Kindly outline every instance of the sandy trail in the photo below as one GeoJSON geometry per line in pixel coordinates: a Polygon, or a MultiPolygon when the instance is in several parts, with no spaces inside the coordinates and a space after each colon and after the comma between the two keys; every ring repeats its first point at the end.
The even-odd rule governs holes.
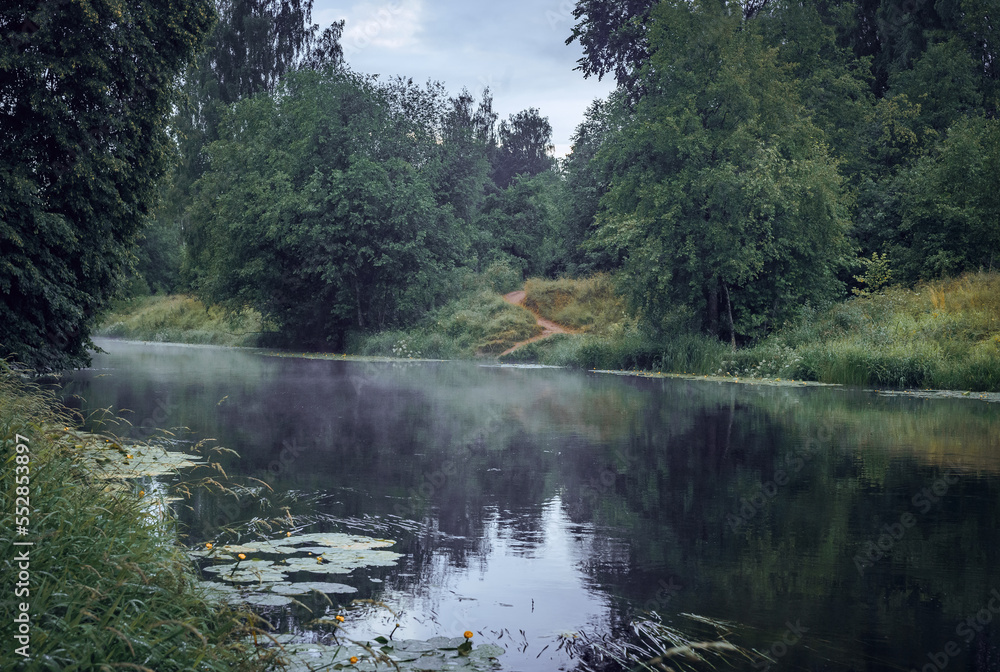
{"type": "MultiPolygon", "coordinates": [[[[542,333],[531,338],[517,343],[500,354],[499,356],[502,357],[512,352],[523,345],[546,338],[554,334],[563,333],[571,333],[570,330],[556,323],[541,317],[535,312],[528,309],[536,319],[537,324],[543,328],[542,333]]],[[[505,301],[511,304],[524,307],[524,303],[527,293],[523,290],[518,290],[507,294],[503,297],[505,301]]]]}

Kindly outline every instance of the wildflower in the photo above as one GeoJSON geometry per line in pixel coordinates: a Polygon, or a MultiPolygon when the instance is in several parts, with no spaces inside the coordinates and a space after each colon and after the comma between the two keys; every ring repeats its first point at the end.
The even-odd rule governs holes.
{"type": "Polygon", "coordinates": [[[338,622],[342,622],[341,623],[345,621],[345,617],[341,615],[336,615],[335,618],[338,622]]]}
{"type": "Polygon", "coordinates": [[[127,454],[126,457],[126,459],[133,459],[133,458],[132,454],[127,454]]]}
{"type": "Polygon", "coordinates": [[[357,656],[353,656],[349,659],[351,664],[356,664],[359,660],[357,656]]]}
{"type": "Polygon", "coordinates": [[[473,637],[474,633],[471,631],[465,631],[463,634],[466,639],[470,639],[473,637]]]}
{"type": "Polygon", "coordinates": [[[145,494],[144,490],[141,490],[139,494],[140,496],[144,496],[145,494]]]}

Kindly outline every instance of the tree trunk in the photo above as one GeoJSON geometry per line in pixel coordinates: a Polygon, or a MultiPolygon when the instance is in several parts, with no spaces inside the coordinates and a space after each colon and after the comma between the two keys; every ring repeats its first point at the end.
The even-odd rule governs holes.
{"type": "Polygon", "coordinates": [[[725,283],[721,283],[724,291],[728,318],[728,322],[731,345],[732,349],[736,350],[735,331],[732,313],[730,297],[728,287],[725,283]]]}
{"type": "Polygon", "coordinates": [[[364,324],[361,301],[360,290],[360,285],[356,280],[355,282],[356,303],[357,309],[357,315],[358,325],[359,329],[364,329],[364,324]]]}
{"type": "Polygon", "coordinates": [[[707,309],[707,324],[709,332],[717,337],[718,335],[718,314],[719,310],[718,301],[718,281],[709,284],[707,299],[708,304],[707,309]]]}

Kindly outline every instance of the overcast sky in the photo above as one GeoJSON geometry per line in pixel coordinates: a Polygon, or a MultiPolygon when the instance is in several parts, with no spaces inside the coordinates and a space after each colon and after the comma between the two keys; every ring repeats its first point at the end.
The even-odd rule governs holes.
{"type": "Polygon", "coordinates": [[[574,23],[571,13],[575,3],[568,0],[510,0],[506,2],[471,0],[314,0],[313,21],[324,28],[335,20],[346,19],[343,43],[346,62],[356,71],[387,76],[404,75],[422,83],[429,79],[441,81],[452,96],[466,87],[478,98],[487,85],[494,96],[494,109],[504,120],[509,114],[534,106],[551,122],[557,157],[569,152],[571,134],[582,120],[584,111],[595,98],[606,96],[612,90],[612,79],[585,79],[573,69],[582,53],[578,43],[564,45],[574,23]]]}

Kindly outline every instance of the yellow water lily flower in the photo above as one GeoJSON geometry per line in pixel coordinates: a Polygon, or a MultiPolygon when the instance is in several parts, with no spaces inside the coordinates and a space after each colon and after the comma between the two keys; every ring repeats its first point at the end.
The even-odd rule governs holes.
{"type": "Polygon", "coordinates": [[[471,631],[465,631],[463,634],[466,639],[470,639],[473,637],[474,633],[471,631]]]}
{"type": "Polygon", "coordinates": [[[351,664],[356,664],[359,660],[360,659],[356,656],[353,656],[349,659],[351,664]]]}
{"type": "Polygon", "coordinates": [[[341,615],[336,615],[335,618],[338,622],[342,622],[341,623],[345,621],[345,617],[341,615]]]}

